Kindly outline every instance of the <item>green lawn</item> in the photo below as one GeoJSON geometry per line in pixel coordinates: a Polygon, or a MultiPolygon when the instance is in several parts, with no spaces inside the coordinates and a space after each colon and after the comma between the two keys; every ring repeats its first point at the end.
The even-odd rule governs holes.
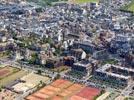
{"type": "Polygon", "coordinates": [[[134,12],[134,0],[132,0],[132,2],[130,4],[126,5],[125,6],[121,8],[121,10],[126,11],[134,12]]]}
{"type": "Polygon", "coordinates": [[[98,0],[76,0],[77,3],[82,3],[91,2],[95,3],[93,2],[97,3],[100,1],[98,0]]]}
{"type": "Polygon", "coordinates": [[[115,65],[119,62],[117,60],[113,59],[109,59],[104,61],[103,60],[102,65],[109,64],[114,64],[115,65]]]}
{"type": "Polygon", "coordinates": [[[22,76],[27,75],[28,72],[22,70],[18,72],[8,76],[0,80],[0,87],[5,86],[10,83],[19,78],[24,77],[22,76]]]}
{"type": "Polygon", "coordinates": [[[134,2],[133,2],[128,9],[129,11],[133,11],[134,13],[134,2]]]}
{"type": "Polygon", "coordinates": [[[4,52],[0,52],[0,58],[5,58],[10,56],[10,51],[2,51],[4,52]]]}
{"type": "Polygon", "coordinates": [[[75,3],[81,4],[82,3],[92,2],[95,3],[99,3],[99,0],[26,0],[30,2],[35,2],[40,5],[44,6],[49,5],[47,6],[51,6],[57,3],[62,3],[70,1],[71,3],[71,1],[75,3]]]}
{"type": "Polygon", "coordinates": [[[26,0],[29,2],[34,2],[40,5],[45,6],[47,6],[45,5],[51,6],[56,3],[64,2],[65,1],[66,2],[68,0],[26,0]]]}

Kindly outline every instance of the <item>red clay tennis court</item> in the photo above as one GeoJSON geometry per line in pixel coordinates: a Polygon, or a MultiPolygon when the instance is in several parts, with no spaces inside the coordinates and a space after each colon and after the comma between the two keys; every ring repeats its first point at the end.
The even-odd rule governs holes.
{"type": "Polygon", "coordinates": [[[96,88],[88,87],[86,87],[83,89],[78,93],[76,95],[80,97],[84,98],[88,100],[93,100],[96,96],[100,94],[100,90],[96,88]]]}
{"type": "Polygon", "coordinates": [[[9,75],[18,71],[19,71],[19,69],[9,66],[5,66],[7,67],[0,68],[0,78],[3,78],[9,75]]]}
{"type": "Polygon", "coordinates": [[[2,69],[4,70],[0,70],[0,77],[3,77],[7,75],[10,71],[6,69],[2,69]]]}
{"type": "Polygon", "coordinates": [[[72,85],[66,89],[66,90],[74,92],[74,91],[78,91],[82,89],[83,87],[84,89],[84,86],[79,84],[74,84],[72,85]]]}
{"type": "Polygon", "coordinates": [[[14,68],[8,67],[3,67],[5,68],[1,68],[0,71],[0,78],[2,78],[12,73],[13,69],[14,68]]]}
{"type": "Polygon", "coordinates": [[[43,100],[43,99],[35,97],[36,96],[34,96],[31,95],[27,97],[27,100],[43,100]]]}
{"type": "Polygon", "coordinates": [[[73,95],[75,96],[73,96],[68,100],[89,100],[84,98],[83,98],[79,96],[73,95]]]}
{"type": "Polygon", "coordinates": [[[41,99],[46,100],[44,99],[55,100],[65,100],[63,99],[68,100],[93,100],[95,96],[99,95],[100,94],[100,90],[95,88],[89,87],[85,87],[84,85],[76,84],[66,80],[60,79],[59,79],[55,81],[51,84],[47,86],[46,86],[38,91],[27,97],[26,100],[31,100],[38,99],[36,100],[40,99],[39,100],[41,99]]]}
{"type": "Polygon", "coordinates": [[[63,98],[59,96],[55,96],[50,100],[63,100],[63,98]]]}
{"type": "Polygon", "coordinates": [[[56,87],[64,83],[66,80],[61,79],[57,79],[59,80],[54,81],[51,85],[55,87],[56,87]]]}

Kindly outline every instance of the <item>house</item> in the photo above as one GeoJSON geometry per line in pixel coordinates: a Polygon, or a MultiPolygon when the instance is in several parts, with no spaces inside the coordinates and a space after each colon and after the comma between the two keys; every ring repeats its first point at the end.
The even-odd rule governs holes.
{"type": "Polygon", "coordinates": [[[20,51],[18,49],[15,53],[15,56],[14,56],[16,60],[20,60],[24,57],[22,57],[20,51]]]}
{"type": "Polygon", "coordinates": [[[70,55],[75,57],[77,61],[78,60],[79,61],[86,58],[86,52],[80,48],[78,49],[71,49],[70,54],[70,55]]]}
{"type": "Polygon", "coordinates": [[[63,59],[57,58],[48,58],[46,61],[45,67],[46,65],[47,68],[51,68],[51,69],[56,67],[60,67],[60,66],[64,65],[63,59]]]}
{"type": "Polygon", "coordinates": [[[96,59],[100,60],[104,60],[109,58],[109,54],[107,50],[105,49],[103,50],[97,51],[93,53],[93,57],[96,59]]]}
{"type": "Polygon", "coordinates": [[[45,51],[40,51],[39,57],[40,63],[41,65],[45,65],[46,63],[47,58],[49,57],[46,53],[45,51]]]}
{"type": "Polygon", "coordinates": [[[95,50],[96,49],[94,45],[87,41],[74,41],[73,47],[79,49],[79,48],[83,49],[86,53],[91,53],[92,55],[95,50]]]}
{"type": "Polygon", "coordinates": [[[70,56],[67,56],[63,58],[64,64],[66,66],[73,66],[74,62],[74,57],[70,56]]]}
{"type": "Polygon", "coordinates": [[[133,69],[134,67],[134,54],[133,53],[129,53],[131,54],[128,54],[125,58],[126,63],[131,66],[132,66],[133,69]]]}
{"type": "Polygon", "coordinates": [[[7,41],[7,37],[3,35],[0,33],[0,42],[6,42],[7,41]]]}

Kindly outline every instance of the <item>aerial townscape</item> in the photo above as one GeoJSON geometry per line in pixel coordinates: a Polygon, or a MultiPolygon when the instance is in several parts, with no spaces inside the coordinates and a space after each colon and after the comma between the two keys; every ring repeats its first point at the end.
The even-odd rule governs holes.
{"type": "Polygon", "coordinates": [[[0,100],[134,100],[134,0],[0,0],[0,100]]]}

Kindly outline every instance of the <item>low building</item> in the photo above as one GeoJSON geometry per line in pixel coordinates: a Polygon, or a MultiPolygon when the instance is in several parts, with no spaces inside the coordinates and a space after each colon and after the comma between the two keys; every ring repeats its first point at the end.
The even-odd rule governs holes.
{"type": "Polygon", "coordinates": [[[79,41],[75,41],[73,45],[73,47],[78,49],[79,48],[83,49],[85,52],[90,53],[92,54],[95,50],[95,46],[89,42],[85,41],[81,42],[79,41]]]}
{"type": "Polygon", "coordinates": [[[63,59],[57,58],[48,58],[46,61],[45,67],[46,66],[48,68],[52,68],[59,67],[63,65],[64,65],[63,59]]]}
{"type": "Polygon", "coordinates": [[[132,79],[134,79],[133,75],[134,77],[134,69],[123,67],[115,65],[107,64],[103,66],[95,71],[95,76],[101,78],[99,79],[111,81],[121,85],[121,84],[124,85],[128,85],[129,81],[130,83],[132,79]]]}
{"type": "Polygon", "coordinates": [[[62,55],[65,56],[71,56],[75,58],[75,60],[79,61],[86,58],[87,55],[85,51],[79,48],[77,49],[65,50],[62,55]]]}
{"type": "Polygon", "coordinates": [[[126,61],[128,65],[132,66],[133,69],[134,67],[134,54],[132,53],[128,54],[125,58],[125,62],[126,61]]]}
{"type": "Polygon", "coordinates": [[[70,51],[70,55],[75,57],[77,61],[78,60],[79,61],[86,58],[86,54],[85,51],[84,51],[81,49],[73,49],[70,51]]]}
{"type": "Polygon", "coordinates": [[[64,64],[64,65],[69,66],[73,66],[74,61],[74,57],[70,56],[65,57],[63,58],[64,64]]]}
{"type": "Polygon", "coordinates": [[[93,53],[93,57],[96,59],[100,60],[104,60],[109,58],[109,54],[107,50],[99,50],[101,51],[97,51],[93,53]]]}
{"type": "Polygon", "coordinates": [[[77,71],[84,74],[88,76],[89,75],[90,75],[92,71],[92,67],[91,63],[87,60],[84,60],[73,64],[72,69],[72,70],[77,71]]]}

